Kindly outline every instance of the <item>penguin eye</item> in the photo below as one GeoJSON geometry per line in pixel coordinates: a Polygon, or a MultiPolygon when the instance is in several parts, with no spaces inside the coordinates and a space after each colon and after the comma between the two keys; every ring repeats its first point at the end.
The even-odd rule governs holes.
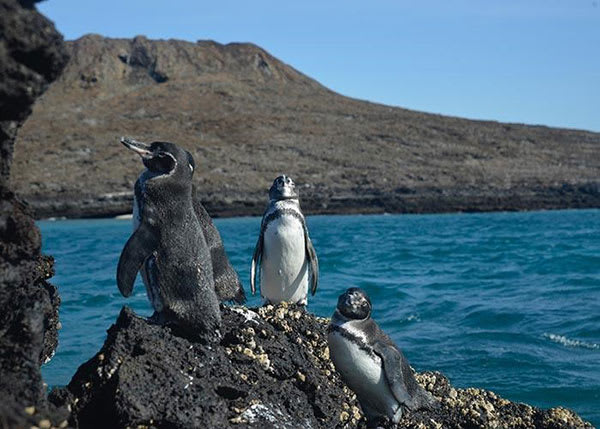
{"type": "Polygon", "coordinates": [[[193,165],[189,163],[188,165],[192,173],[194,170],[194,169],[193,165]]]}

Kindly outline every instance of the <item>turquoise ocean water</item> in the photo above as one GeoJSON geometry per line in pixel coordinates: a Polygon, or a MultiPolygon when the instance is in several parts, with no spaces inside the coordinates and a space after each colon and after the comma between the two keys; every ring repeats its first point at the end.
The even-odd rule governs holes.
{"type": "MultiPolygon", "coordinates": [[[[321,283],[316,296],[309,300],[309,310],[321,316],[330,316],[340,293],[352,284],[367,289],[374,306],[374,317],[400,346],[416,370],[440,370],[458,387],[474,386],[493,390],[508,399],[543,407],[566,406],[600,427],[600,210],[517,213],[427,215],[317,216],[308,218],[309,227],[321,264],[321,283]]],[[[123,305],[128,305],[144,316],[151,313],[143,285],[138,281],[132,297],[126,300],[118,292],[114,278],[119,254],[131,231],[131,220],[39,221],[44,236],[44,252],[55,256],[57,273],[52,282],[58,286],[62,300],[60,342],[56,355],[42,370],[46,382],[51,386],[67,384],[78,366],[96,353],[123,305]]],[[[248,293],[250,262],[260,223],[259,217],[216,220],[233,264],[239,273],[248,293]]],[[[259,298],[249,299],[249,305],[258,305],[259,298]]]]}

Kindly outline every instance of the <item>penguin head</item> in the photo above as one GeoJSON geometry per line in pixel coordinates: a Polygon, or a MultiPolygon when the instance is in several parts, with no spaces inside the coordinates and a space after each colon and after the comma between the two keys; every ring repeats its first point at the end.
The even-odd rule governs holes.
{"type": "Polygon", "coordinates": [[[295,188],[295,184],[290,177],[285,175],[281,175],[276,178],[273,183],[269,191],[269,195],[270,199],[275,201],[287,199],[298,199],[298,194],[295,188]]]}
{"type": "Polygon", "coordinates": [[[122,137],[121,142],[124,146],[140,155],[144,166],[153,174],[154,178],[164,176],[171,176],[175,175],[191,179],[195,169],[195,163],[191,154],[187,151],[175,144],[167,142],[161,142],[157,141],[150,144],[143,143],[126,137],[122,137]]]}
{"type": "Polygon", "coordinates": [[[344,316],[350,319],[366,319],[370,316],[372,309],[371,301],[365,291],[356,287],[351,287],[338,297],[337,310],[344,316]]]}

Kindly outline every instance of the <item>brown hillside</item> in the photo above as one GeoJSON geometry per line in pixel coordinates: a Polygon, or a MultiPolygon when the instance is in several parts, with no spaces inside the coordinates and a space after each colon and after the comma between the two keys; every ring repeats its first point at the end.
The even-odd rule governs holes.
{"type": "Polygon", "coordinates": [[[108,39],[92,34],[67,44],[72,57],[65,71],[35,106],[33,113],[20,131],[12,174],[15,187],[35,208],[39,216],[88,216],[113,215],[129,211],[133,184],[141,168],[140,161],[118,143],[121,134],[144,140],[165,140],[180,143],[194,154],[198,167],[195,179],[209,211],[216,215],[259,214],[265,206],[267,189],[274,177],[283,172],[292,176],[300,186],[304,209],[310,212],[410,212],[587,207],[600,207],[600,133],[470,120],[428,114],[356,100],[336,94],[252,44],[219,44],[214,42],[152,41],[140,36],[133,39],[108,39]]]}

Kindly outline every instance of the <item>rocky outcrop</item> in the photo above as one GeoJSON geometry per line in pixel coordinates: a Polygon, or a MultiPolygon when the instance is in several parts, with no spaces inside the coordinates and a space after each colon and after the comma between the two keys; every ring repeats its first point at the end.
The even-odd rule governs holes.
{"type": "MultiPolygon", "coordinates": [[[[169,428],[207,427],[214,428],[238,427],[243,428],[366,428],[366,423],[354,394],[342,383],[331,362],[326,339],[327,319],[315,317],[301,308],[285,304],[260,308],[223,307],[223,339],[219,345],[209,347],[189,340],[171,328],[151,324],[125,307],[109,331],[105,344],[95,356],[80,367],[67,388],[54,391],[51,396],[56,403],[69,405],[73,411],[70,423],[81,428],[130,427],[169,428]]],[[[561,408],[543,410],[505,400],[491,392],[478,389],[456,389],[440,373],[426,372],[417,375],[417,380],[436,397],[440,404],[437,409],[406,414],[398,428],[592,428],[572,412],[561,408]]]]}
{"type": "Polygon", "coordinates": [[[197,167],[194,180],[211,215],[261,215],[271,181],[282,172],[292,176],[299,186],[305,213],[350,213],[476,211],[600,207],[600,133],[473,120],[434,115],[347,98],[333,92],[254,45],[234,43],[225,45],[208,41],[189,42],[173,40],[111,39],[92,34],[67,44],[72,57],[63,75],[40,100],[19,136],[24,144],[17,148],[15,186],[31,202],[39,216],[110,216],[130,211],[133,184],[139,171],[136,158],[124,153],[117,140],[124,134],[146,141],[165,140],[181,144],[195,156],[197,167]]]}
{"type": "MultiPolygon", "coordinates": [[[[345,388],[326,359],[327,350],[322,331],[323,322],[296,308],[283,306],[252,310],[241,307],[223,309],[223,339],[220,345],[210,347],[191,342],[169,328],[153,325],[124,308],[115,325],[109,329],[107,340],[98,354],[79,369],[68,386],[75,422],[81,427],[133,427],[141,425],[151,427],[205,427],[218,428],[234,426],[297,428],[335,427],[339,422],[345,388]]],[[[348,399],[348,406],[356,405],[355,401],[348,399]]]]}
{"type": "Polygon", "coordinates": [[[0,161],[0,173],[3,183],[8,179],[13,152],[13,147],[17,131],[24,120],[31,112],[31,107],[36,99],[58,75],[62,71],[67,59],[62,37],[54,28],[53,23],[33,9],[32,1],[3,0],[0,4],[0,43],[2,47],[0,51],[0,150],[2,161],[0,161]]]}
{"type": "Polygon", "coordinates": [[[43,425],[64,421],[65,413],[48,405],[46,401],[46,388],[41,378],[40,365],[52,356],[57,344],[58,308],[60,301],[56,288],[46,281],[53,275],[53,259],[41,255],[41,237],[27,205],[14,194],[8,185],[15,136],[22,122],[29,114],[34,101],[58,75],[66,61],[66,54],[60,34],[56,32],[52,23],[33,9],[32,2],[9,0],[0,0],[0,309],[0,396],[0,427],[32,427],[43,421],[43,425]]]}
{"type": "MultiPolygon", "coordinates": [[[[124,308],[99,353],[80,367],[67,388],[55,389],[47,399],[39,368],[53,353],[57,343],[59,298],[56,289],[46,281],[53,275],[53,260],[40,254],[41,238],[28,206],[7,187],[15,136],[33,101],[59,72],[66,59],[61,37],[49,22],[34,10],[31,1],[0,0],[0,291],[0,428],[68,428],[145,427],[168,428],[208,427],[321,428],[365,428],[365,423],[354,395],[340,381],[329,358],[325,335],[326,319],[317,318],[296,307],[283,304],[257,309],[223,307],[223,339],[219,345],[208,346],[191,341],[175,328],[153,325],[124,308]]],[[[398,426],[425,428],[453,427],[570,428],[592,427],[565,409],[540,410],[523,404],[511,403],[490,392],[474,389],[454,389],[440,373],[417,374],[418,381],[440,401],[440,407],[431,411],[420,411],[407,415],[398,426]]],[[[317,84],[287,69],[259,48],[243,45],[223,46],[207,44],[216,56],[208,69],[212,80],[233,59],[243,68],[254,68],[254,78],[266,85],[270,82],[303,84],[312,91],[322,91],[317,84]]],[[[132,68],[125,76],[138,85],[168,85],[179,78],[152,43],[139,37],[116,57],[124,67],[132,68]]],[[[78,85],[85,90],[96,87],[105,72],[112,73],[112,65],[104,69],[92,68],[79,76],[78,85]]],[[[175,53],[187,55],[176,42],[170,44],[175,53]]],[[[31,157],[30,172],[40,157],[31,157]]],[[[60,161],[52,168],[63,171],[60,161]]],[[[242,82],[246,73],[236,75],[242,82]]],[[[41,154],[40,147],[29,148],[41,154]]],[[[204,62],[195,72],[203,70],[204,62]]],[[[68,159],[61,150],[61,158],[68,159]]]]}

